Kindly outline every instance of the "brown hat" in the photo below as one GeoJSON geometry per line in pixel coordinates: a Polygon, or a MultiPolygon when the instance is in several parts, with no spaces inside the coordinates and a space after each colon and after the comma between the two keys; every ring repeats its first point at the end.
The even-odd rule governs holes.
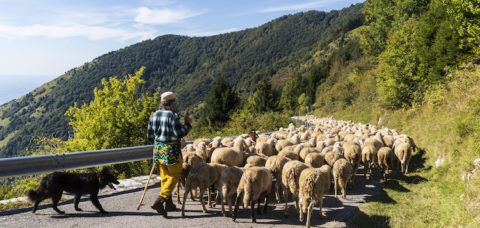
{"type": "Polygon", "coordinates": [[[161,94],[161,102],[172,100],[176,99],[175,98],[175,97],[174,93],[169,91],[170,92],[165,92],[161,94]]]}

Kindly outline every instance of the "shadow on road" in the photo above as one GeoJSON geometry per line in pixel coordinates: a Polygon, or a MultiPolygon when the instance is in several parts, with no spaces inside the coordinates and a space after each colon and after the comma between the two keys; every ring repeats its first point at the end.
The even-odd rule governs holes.
{"type": "Polygon", "coordinates": [[[120,211],[118,212],[112,211],[106,214],[103,214],[99,212],[95,211],[87,211],[88,213],[82,212],[70,214],[56,215],[48,215],[52,218],[59,219],[79,218],[106,217],[127,216],[159,216],[158,213],[152,212],[141,212],[129,211],[131,212],[120,211]]]}
{"type": "Polygon", "coordinates": [[[359,227],[384,228],[390,228],[389,222],[390,218],[385,216],[374,215],[370,216],[366,214],[361,211],[359,211],[349,224],[349,225],[346,226],[354,228],[359,227]]]}

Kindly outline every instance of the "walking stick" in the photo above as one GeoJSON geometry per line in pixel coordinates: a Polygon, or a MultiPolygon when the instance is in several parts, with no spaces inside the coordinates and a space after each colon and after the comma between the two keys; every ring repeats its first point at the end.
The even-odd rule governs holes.
{"type": "Polygon", "coordinates": [[[140,201],[137,207],[137,210],[139,210],[141,206],[145,205],[143,203],[144,198],[148,188],[149,182],[151,178],[153,173],[156,166],[156,163],[154,162],[149,176],[146,184],[140,201]]]}

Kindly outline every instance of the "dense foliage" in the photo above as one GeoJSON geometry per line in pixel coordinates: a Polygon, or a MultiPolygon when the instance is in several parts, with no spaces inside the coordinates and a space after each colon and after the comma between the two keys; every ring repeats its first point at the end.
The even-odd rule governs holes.
{"type": "Polygon", "coordinates": [[[208,37],[191,37],[168,35],[149,40],[100,56],[92,61],[70,71],[21,98],[0,107],[0,156],[7,157],[26,154],[25,148],[32,142],[32,138],[51,136],[66,139],[72,135],[72,128],[68,126],[68,118],[63,114],[76,102],[88,103],[94,99],[91,88],[100,87],[103,78],[131,73],[143,66],[147,67],[142,78],[147,82],[140,87],[140,91],[160,92],[173,91],[178,95],[178,107],[180,111],[203,102],[218,76],[224,75],[227,82],[244,98],[256,89],[258,82],[264,78],[277,78],[275,88],[281,87],[284,81],[293,76],[290,72],[308,70],[303,63],[317,57],[317,53],[329,48],[328,44],[339,37],[363,24],[362,3],[338,11],[324,12],[311,11],[284,16],[256,28],[208,37]]]}

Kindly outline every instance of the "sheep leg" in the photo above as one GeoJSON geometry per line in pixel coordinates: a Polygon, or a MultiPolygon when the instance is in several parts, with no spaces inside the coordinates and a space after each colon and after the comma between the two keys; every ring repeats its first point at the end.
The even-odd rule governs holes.
{"type": "Polygon", "coordinates": [[[203,197],[205,189],[204,188],[200,188],[200,197],[199,197],[202,207],[203,213],[207,213],[207,209],[206,209],[203,197]]]}
{"type": "Polygon", "coordinates": [[[298,197],[294,197],[296,209],[297,214],[298,214],[300,209],[299,206],[299,201],[298,197]]]}
{"type": "MultiPolygon", "coordinates": [[[[222,214],[225,218],[226,217],[225,208],[224,209],[225,201],[228,201],[228,194],[226,185],[225,185],[223,186],[222,187],[222,197],[220,201],[221,201],[221,206],[222,214]]],[[[230,210],[230,214],[231,212],[231,207],[229,208],[230,210]]]]}
{"type": "Polygon", "coordinates": [[[408,169],[410,161],[410,160],[409,158],[406,162],[405,173],[406,175],[408,173],[408,169]]]}
{"type": "Polygon", "coordinates": [[[240,192],[240,194],[237,194],[236,201],[235,200],[235,205],[234,212],[232,216],[232,220],[235,221],[236,219],[239,207],[239,203],[243,192],[240,192]]]}
{"type": "MultiPolygon", "coordinates": [[[[324,218],[322,211],[323,205],[323,198],[322,198],[317,201],[319,206],[319,218],[324,218]]],[[[313,210],[313,205],[312,208],[313,210]]]]}
{"type": "Polygon", "coordinates": [[[195,199],[197,195],[197,189],[195,188],[196,189],[191,189],[190,192],[191,200],[194,201],[195,201],[195,199]]]}
{"type": "Polygon", "coordinates": [[[337,177],[334,177],[334,185],[335,199],[338,201],[337,193],[338,179],[337,177]]]}
{"type": "Polygon", "coordinates": [[[284,196],[285,204],[284,211],[285,209],[284,213],[284,217],[287,218],[288,216],[288,189],[285,188],[287,187],[283,187],[284,196]]]}
{"type": "Polygon", "coordinates": [[[252,198],[250,202],[251,210],[251,214],[252,222],[255,223],[256,223],[255,212],[254,208],[255,202],[252,198]]]}
{"type": "Polygon", "coordinates": [[[280,189],[281,185],[280,187],[280,183],[281,182],[277,181],[275,187],[276,187],[275,192],[276,199],[277,203],[281,203],[280,189]]]}
{"type": "Polygon", "coordinates": [[[182,207],[181,212],[182,210],[182,216],[185,216],[185,205],[188,194],[190,191],[190,186],[188,182],[185,186],[185,188],[183,200],[182,207]]]}
{"type": "Polygon", "coordinates": [[[260,216],[261,212],[261,207],[260,203],[261,205],[261,201],[263,194],[263,193],[258,197],[257,202],[257,214],[259,214],[260,216]]]}
{"type": "Polygon", "coordinates": [[[181,182],[177,183],[176,193],[177,197],[177,200],[178,204],[181,204],[180,197],[179,193],[180,195],[180,183],[181,182]]]}
{"type": "Polygon", "coordinates": [[[212,208],[211,193],[211,189],[209,188],[211,187],[207,188],[207,192],[208,196],[207,195],[208,203],[209,208],[212,208]]]}
{"type": "Polygon", "coordinates": [[[346,181],[341,178],[340,177],[339,183],[341,190],[342,194],[342,198],[345,199],[346,199],[346,185],[347,185],[346,181]]]}
{"type": "Polygon", "coordinates": [[[270,194],[266,194],[265,196],[264,211],[263,213],[265,214],[267,212],[268,204],[268,199],[269,201],[270,194]]]}
{"type": "MultiPolygon", "coordinates": [[[[308,207],[307,214],[307,219],[306,224],[307,228],[310,228],[311,221],[311,217],[313,210],[313,206],[314,206],[316,202],[317,201],[312,199],[308,207]]],[[[320,206],[320,210],[321,212],[321,208],[320,206]]]]}

